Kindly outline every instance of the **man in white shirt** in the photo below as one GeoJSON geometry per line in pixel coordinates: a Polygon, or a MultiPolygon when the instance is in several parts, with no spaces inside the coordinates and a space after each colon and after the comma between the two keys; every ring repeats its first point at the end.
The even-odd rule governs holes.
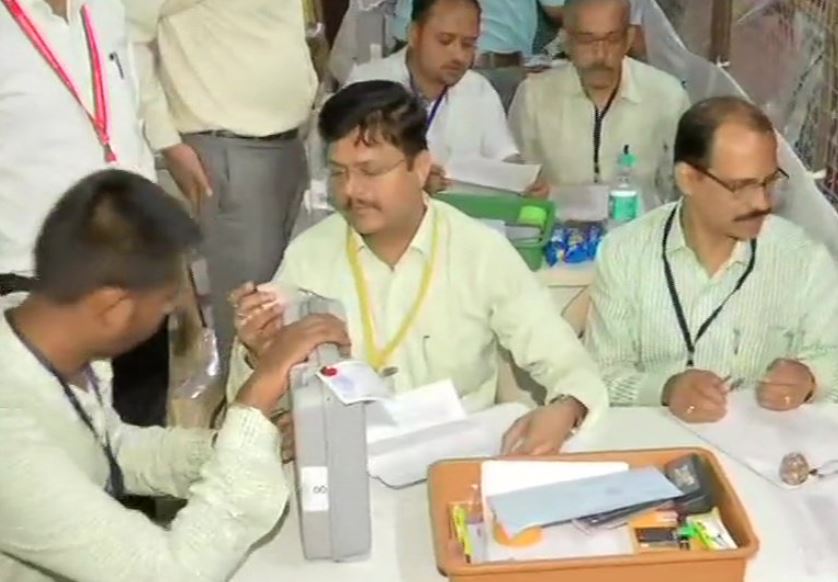
{"type": "MultiPolygon", "coordinates": [[[[329,148],[330,193],[340,211],[294,239],[274,280],[281,286],[304,289],[339,301],[345,307],[354,356],[365,360],[392,381],[396,392],[410,391],[436,381],[450,379],[460,394],[465,409],[471,412],[491,407],[496,401],[500,345],[547,390],[546,404],[520,419],[504,437],[503,451],[527,454],[554,454],[581,421],[593,422],[607,406],[606,393],[595,366],[567,322],[563,320],[548,293],[505,237],[444,203],[430,199],[422,190],[431,166],[424,130],[427,118],[423,107],[399,84],[380,80],[349,85],[326,103],[320,117],[320,131],[329,148]]],[[[249,287],[235,296],[242,343],[250,349],[250,359],[258,361],[281,315],[273,295],[249,287]]],[[[230,379],[245,378],[249,372],[242,350],[235,350],[230,379]]]]}
{"type": "Polygon", "coordinates": [[[279,456],[279,434],[267,417],[287,388],[289,370],[321,342],[347,344],[345,326],[333,317],[310,318],[283,329],[247,385],[242,387],[217,436],[208,430],[140,428],[123,423],[111,406],[108,367],[101,362],[137,344],[157,329],[175,301],[184,261],[199,237],[198,228],[178,203],[150,181],[129,172],[107,170],[87,177],[69,190],[47,217],[35,247],[36,288],[20,306],[0,312],[0,526],[0,579],[20,582],[85,581],[223,582],[229,577],[251,545],[275,527],[289,496],[279,456]],[[116,501],[126,493],[188,497],[189,501],[166,530],[139,513],[125,509],[116,501]]]}
{"type": "Polygon", "coordinates": [[[497,92],[485,78],[470,70],[475,55],[480,29],[481,8],[476,0],[416,0],[408,47],[385,59],[377,60],[355,67],[346,83],[373,80],[387,80],[401,83],[422,102],[428,113],[427,137],[434,164],[427,189],[432,194],[445,187],[445,163],[454,158],[488,158],[494,160],[509,160],[518,157],[518,150],[508,126],[505,113],[497,92]]]}
{"type": "Polygon", "coordinates": [[[564,10],[571,64],[530,77],[520,87],[510,110],[510,124],[526,161],[544,164],[544,178],[553,186],[586,186],[612,183],[617,175],[619,157],[626,149],[636,157],[635,178],[643,189],[643,205],[649,210],[672,197],[672,147],[678,120],[689,105],[688,96],[678,80],[663,72],[626,56],[633,37],[629,24],[630,6],[627,0],[567,0],[564,10]]]}
{"type": "MultiPolygon", "coordinates": [[[[0,295],[16,291],[26,291],[32,284],[34,242],[45,216],[64,191],[82,177],[112,164],[154,178],[153,159],[142,134],[131,48],[127,41],[122,3],[107,0],[1,0],[0,5],[0,138],[0,295]]],[[[138,424],[158,424],[165,421],[168,386],[168,340],[165,323],[148,341],[114,361],[115,406],[123,416],[138,424]]]]}
{"type": "Polygon", "coordinates": [[[761,406],[777,411],[792,410],[815,398],[832,397],[838,381],[838,268],[825,247],[809,238],[801,228],[771,213],[779,194],[787,194],[788,175],[778,165],[776,132],[767,116],[755,106],[737,97],[715,97],[696,104],[682,117],[674,147],[677,181],[683,200],[662,207],[608,235],[599,251],[586,340],[602,369],[615,406],[665,406],[686,422],[713,422],[725,416],[731,390],[750,389],[761,406]]]}
{"type": "Polygon", "coordinates": [[[308,120],[318,83],[306,42],[302,1],[298,0],[250,0],[244,3],[221,0],[125,0],[141,78],[142,111],[152,149],[164,155],[167,167],[183,194],[192,202],[205,234],[204,253],[207,257],[214,321],[221,357],[224,362],[235,334],[227,294],[244,281],[269,277],[276,269],[291,235],[307,182],[306,156],[297,129],[308,120]]]}

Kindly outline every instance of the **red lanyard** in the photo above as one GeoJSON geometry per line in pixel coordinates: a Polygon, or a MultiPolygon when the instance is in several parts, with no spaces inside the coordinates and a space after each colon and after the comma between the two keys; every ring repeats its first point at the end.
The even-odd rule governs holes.
{"type": "Polygon", "coordinates": [[[103,148],[106,162],[111,163],[116,162],[116,156],[111,145],[109,130],[109,113],[106,93],[104,86],[104,76],[101,57],[92,22],[87,5],[81,8],[81,16],[90,58],[94,93],[94,113],[90,112],[84,105],[79,91],[66,71],[42,35],[17,0],[2,0],[14,20],[25,35],[86,113],[103,148]]]}

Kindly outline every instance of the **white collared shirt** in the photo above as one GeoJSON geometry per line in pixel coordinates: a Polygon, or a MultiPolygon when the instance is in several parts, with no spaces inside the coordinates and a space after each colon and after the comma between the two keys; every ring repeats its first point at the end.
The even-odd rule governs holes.
{"type": "MultiPolygon", "coordinates": [[[[666,73],[633,59],[625,58],[621,87],[602,124],[600,155],[600,182],[609,184],[616,178],[618,158],[627,144],[637,159],[636,176],[643,187],[644,205],[648,210],[672,198],[672,175],[673,145],[679,119],[690,106],[688,95],[677,79],[666,73]]],[[[562,67],[528,77],[520,86],[509,112],[510,124],[526,161],[543,165],[546,179],[553,185],[588,185],[595,181],[593,157],[594,147],[594,105],[585,93],[575,68],[570,62],[562,67]]]]}
{"type": "MultiPolygon", "coordinates": [[[[0,4],[0,158],[0,273],[32,274],[33,265],[32,253],[36,237],[47,214],[63,193],[84,176],[107,167],[103,150],[87,114],[23,33],[6,8],[0,4]]],[[[44,0],[20,0],[21,5],[47,42],[74,82],[88,108],[93,106],[93,86],[90,61],[80,10],[83,4],[88,4],[100,51],[110,115],[110,137],[120,167],[154,178],[153,158],[143,137],[138,114],[138,102],[131,56],[125,33],[124,16],[121,3],[110,0],[68,0],[68,20],[56,15],[44,0]]]]}
{"type": "MultiPolygon", "coordinates": [[[[518,154],[518,149],[509,128],[500,98],[488,80],[473,71],[467,71],[463,78],[448,90],[429,129],[427,136],[430,150],[436,162],[442,164],[454,157],[480,157],[495,160],[504,160],[518,154]]],[[[354,67],[346,84],[371,80],[387,80],[399,83],[411,90],[410,76],[406,62],[407,48],[384,59],[379,59],[354,67]]]]}

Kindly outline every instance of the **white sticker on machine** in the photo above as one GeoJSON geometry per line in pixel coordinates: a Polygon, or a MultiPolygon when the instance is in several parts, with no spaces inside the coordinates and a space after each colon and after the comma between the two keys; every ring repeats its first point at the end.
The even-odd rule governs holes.
{"type": "Polygon", "coordinates": [[[303,511],[314,512],[328,511],[329,507],[328,468],[321,466],[314,466],[300,468],[300,489],[301,503],[303,511]]]}

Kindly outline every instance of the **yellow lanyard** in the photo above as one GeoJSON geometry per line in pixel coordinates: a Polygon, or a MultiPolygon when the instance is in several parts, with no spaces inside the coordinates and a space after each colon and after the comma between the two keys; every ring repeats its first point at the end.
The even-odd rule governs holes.
{"type": "Polygon", "coordinates": [[[438,251],[438,227],[439,219],[435,215],[433,223],[432,241],[430,258],[425,268],[416,300],[392,340],[382,350],[378,346],[369,292],[361,264],[359,259],[358,246],[352,239],[352,229],[347,227],[347,253],[360,303],[365,348],[368,362],[376,371],[381,372],[395,352],[404,341],[410,329],[414,323],[428,294],[431,284],[438,251]]]}

